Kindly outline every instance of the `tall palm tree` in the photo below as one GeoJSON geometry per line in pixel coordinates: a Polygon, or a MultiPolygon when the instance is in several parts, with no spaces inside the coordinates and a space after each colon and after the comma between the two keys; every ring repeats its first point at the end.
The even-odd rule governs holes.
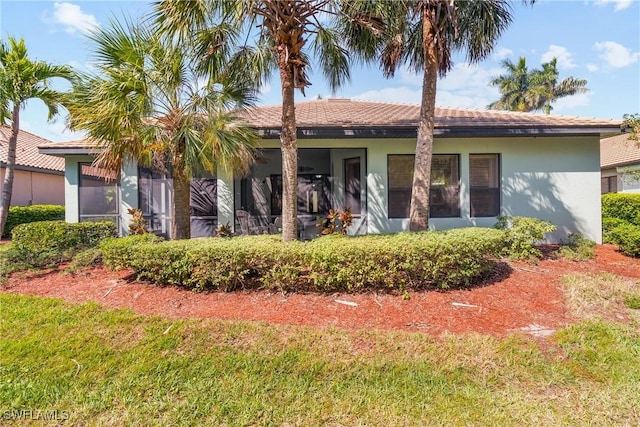
{"type": "Polygon", "coordinates": [[[559,73],[557,67],[557,58],[553,58],[550,62],[542,64],[542,69],[532,71],[529,77],[531,86],[530,91],[530,97],[533,103],[533,110],[542,110],[549,115],[552,109],[551,104],[560,98],[577,94],[588,92],[586,80],[569,77],[558,83],[559,73]]]}
{"type": "Polygon", "coordinates": [[[542,64],[542,69],[527,70],[526,59],[522,56],[516,65],[507,59],[502,62],[502,66],[507,70],[505,74],[496,77],[491,80],[490,84],[499,87],[501,95],[500,99],[490,104],[487,108],[522,112],[543,111],[549,115],[552,109],[551,104],[560,98],[577,94],[588,92],[586,80],[569,77],[558,83],[559,73],[557,67],[557,59],[553,58],[550,62],[542,64]]]}
{"type": "Polygon", "coordinates": [[[110,170],[119,170],[122,163],[128,158],[134,158],[141,164],[165,167],[173,180],[172,237],[178,239],[190,238],[190,177],[202,172],[215,172],[217,164],[229,170],[246,171],[253,160],[257,137],[254,131],[238,124],[230,110],[250,106],[254,99],[253,92],[244,80],[218,69],[215,75],[207,75],[197,70],[193,45],[162,37],[145,25],[136,25],[126,20],[122,23],[113,22],[110,28],[98,30],[89,37],[94,44],[96,73],[83,76],[74,88],[72,101],[69,105],[71,128],[86,131],[93,142],[103,149],[95,164],[110,170]]]}
{"type": "MultiPolygon", "coordinates": [[[[283,190],[282,201],[282,237],[285,242],[297,239],[297,136],[294,93],[297,88],[302,92],[311,84],[307,76],[312,52],[316,56],[323,75],[327,78],[332,92],[349,79],[349,53],[343,45],[339,32],[330,23],[331,18],[340,14],[340,8],[336,0],[230,0],[222,2],[215,0],[204,0],[181,2],[163,0],[156,3],[155,16],[162,29],[183,37],[194,31],[203,43],[203,57],[209,61],[218,62],[218,52],[233,48],[233,43],[240,43],[236,60],[244,65],[259,85],[276,68],[280,78],[282,102],[282,121],[281,136],[283,190]]],[[[355,25],[362,23],[363,27],[376,32],[377,21],[369,21],[364,14],[350,21],[355,25]]]]}
{"type": "Polygon", "coordinates": [[[5,226],[12,195],[16,154],[17,140],[20,128],[20,113],[29,99],[39,99],[48,107],[48,120],[53,119],[58,113],[64,97],[63,93],[51,88],[52,80],[58,78],[70,80],[74,77],[71,69],[65,66],[52,65],[42,61],[35,61],[30,59],[23,39],[17,40],[12,37],[8,37],[7,42],[0,40],[0,124],[5,125],[9,119],[11,123],[11,133],[8,139],[8,154],[0,204],[0,235],[2,235],[5,226]]]}
{"type": "MultiPolygon", "coordinates": [[[[452,51],[463,51],[470,63],[475,63],[487,57],[493,49],[498,38],[512,20],[510,5],[507,0],[392,0],[388,9],[392,11],[385,34],[384,43],[377,46],[385,76],[393,76],[396,70],[405,64],[423,75],[422,97],[417,139],[410,214],[410,230],[428,230],[431,162],[432,156],[436,90],[438,76],[445,76],[452,67],[452,51]]],[[[353,38],[349,37],[349,42],[357,42],[353,38]]]]}
{"type": "Polygon", "coordinates": [[[488,106],[489,109],[494,109],[525,112],[531,110],[532,103],[530,90],[531,88],[531,76],[526,64],[526,58],[521,57],[516,65],[508,59],[502,60],[502,67],[506,70],[505,74],[495,77],[490,81],[490,85],[499,87],[501,98],[488,106]]]}

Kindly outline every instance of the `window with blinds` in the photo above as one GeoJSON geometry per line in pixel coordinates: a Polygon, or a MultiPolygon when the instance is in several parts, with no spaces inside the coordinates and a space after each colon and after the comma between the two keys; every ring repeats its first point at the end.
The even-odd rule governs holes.
{"type": "MultiPolygon", "coordinates": [[[[432,157],[432,163],[430,197],[430,217],[434,218],[445,217],[460,217],[460,207],[459,194],[460,186],[459,155],[445,155],[439,154],[432,157]]],[[[388,155],[388,210],[389,218],[409,218],[415,155],[388,155]]]]}
{"type": "Polygon", "coordinates": [[[500,158],[499,154],[470,154],[469,158],[470,172],[469,170],[471,213],[471,217],[489,217],[498,216],[500,212],[500,158]]]}

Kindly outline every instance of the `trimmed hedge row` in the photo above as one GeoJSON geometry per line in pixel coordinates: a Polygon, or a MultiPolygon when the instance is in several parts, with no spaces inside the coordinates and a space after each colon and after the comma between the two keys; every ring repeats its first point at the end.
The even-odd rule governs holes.
{"type": "Polygon", "coordinates": [[[61,221],[40,221],[16,226],[13,231],[12,248],[11,247],[12,256],[21,262],[33,267],[50,265],[71,259],[75,253],[85,249],[97,246],[101,241],[109,237],[117,236],[117,230],[115,224],[111,222],[92,222],[68,223],[61,221]]]}
{"type": "Polygon", "coordinates": [[[640,227],[632,224],[626,224],[617,226],[608,232],[608,238],[610,242],[617,245],[621,251],[627,255],[634,257],[640,256],[640,227]]]}
{"type": "Polygon", "coordinates": [[[9,237],[14,227],[18,225],[40,221],[44,221],[63,220],[65,217],[65,207],[58,205],[34,205],[30,206],[14,206],[10,207],[2,237],[5,238],[9,237]]]}
{"type": "Polygon", "coordinates": [[[640,225],[640,193],[609,193],[602,195],[602,218],[615,218],[626,221],[628,223],[636,225],[640,225]]]}
{"type": "Polygon", "coordinates": [[[328,292],[343,291],[359,291],[367,289],[394,290],[437,288],[466,285],[489,270],[504,247],[504,232],[496,229],[480,228],[467,228],[446,231],[387,235],[347,236],[327,236],[307,242],[282,243],[280,236],[243,236],[231,239],[220,238],[159,242],[153,237],[143,235],[107,240],[100,245],[104,263],[113,268],[131,267],[140,279],[159,284],[177,285],[196,290],[218,289],[228,291],[239,289],[267,289],[328,292]]]}
{"type": "Polygon", "coordinates": [[[640,257],[640,193],[609,193],[602,196],[602,206],[603,242],[617,245],[622,252],[633,257],[640,257]]]}

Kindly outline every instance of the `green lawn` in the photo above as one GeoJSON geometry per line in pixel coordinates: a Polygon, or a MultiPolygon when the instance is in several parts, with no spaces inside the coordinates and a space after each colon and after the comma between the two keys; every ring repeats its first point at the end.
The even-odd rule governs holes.
{"type": "Polygon", "coordinates": [[[124,310],[106,310],[95,304],[75,305],[52,299],[0,294],[0,423],[44,425],[40,422],[27,419],[54,413],[68,419],[64,425],[150,426],[163,425],[302,425],[390,426],[409,425],[638,425],[640,421],[640,334],[637,323],[627,326],[592,319],[559,332],[542,348],[533,341],[517,335],[501,339],[478,335],[447,336],[439,340],[415,333],[338,330],[223,321],[181,320],[139,316],[124,310]]]}

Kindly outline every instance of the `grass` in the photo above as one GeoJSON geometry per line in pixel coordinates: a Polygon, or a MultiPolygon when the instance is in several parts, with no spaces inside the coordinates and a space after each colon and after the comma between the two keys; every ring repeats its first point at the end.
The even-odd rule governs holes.
{"type": "MultiPolygon", "coordinates": [[[[635,425],[640,423],[640,334],[636,325],[623,325],[592,319],[560,331],[545,350],[529,339],[515,335],[503,338],[475,335],[454,335],[436,339],[421,334],[371,331],[347,332],[335,329],[267,325],[262,323],[185,320],[138,316],[127,310],[107,310],[95,304],[73,305],[59,300],[0,293],[1,312],[0,333],[0,417],[9,418],[20,411],[58,411],[68,417],[69,425],[123,426],[190,425],[359,425],[378,426],[401,425],[635,425]]],[[[30,424],[24,417],[17,423],[30,424]]]]}
{"type": "Polygon", "coordinates": [[[607,273],[581,274],[569,274],[563,278],[569,307],[575,316],[584,319],[596,319],[634,316],[636,314],[627,309],[640,309],[640,282],[630,279],[626,279],[607,273]]]}

